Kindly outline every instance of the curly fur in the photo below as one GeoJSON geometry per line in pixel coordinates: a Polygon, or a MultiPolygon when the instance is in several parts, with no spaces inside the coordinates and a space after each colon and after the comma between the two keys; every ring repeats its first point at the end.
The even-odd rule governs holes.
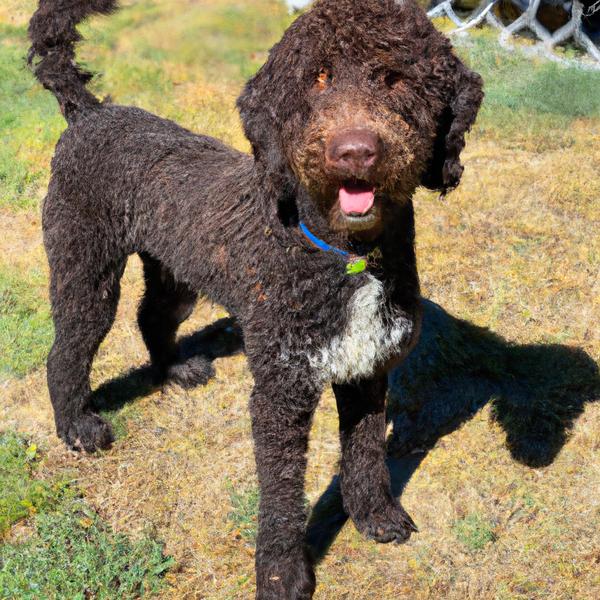
{"type": "Polygon", "coordinates": [[[304,544],[305,516],[303,485],[308,437],[312,416],[326,381],[333,380],[340,418],[342,453],[340,472],[344,506],[360,531],[381,542],[406,540],[416,528],[392,494],[384,455],[386,371],[406,355],[418,337],[421,310],[414,247],[412,194],[419,184],[445,192],[458,184],[463,169],[458,158],[482,97],[480,78],[466,68],[412,0],[322,0],[295,21],[242,92],[237,104],[254,153],[250,156],[139,109],[98,102],[84,87],[90,76],[74,63],[77,23],[92,13],[111,13],[115,0],[42,0],[30,24],[30,60],[41,83],[54,93],[69,124],[57,146],[43,212],[44,240],[50,267],[50,292],[56,335],[48,360],[48,381],[58,434],[70,446],[92,451],[110,445],[110,428],[91,410],[89,374],[94,355],[113,322],[119,297],[119,283],[128,255],[138,253],[143,260],[146,290],[137,319],[159,383],[172,378],[186,386],[205,382],[213,373],[209,358],[191,355],[175,341],[178,327],[190,314],[199,293],[207,296],[234,315],[243,331],[246,352],[255,383],[250,406],[261,499],[256,558],[258,599],[310,599],[316,582],[304,544]],[[328,165],[323,156],[336,134],[357,129],[372,131],[382,150],[372,165],[360,164],[354,170],[328,165]],[[347,179],[368,180],[375,190],[374,225],[364,232],[340,212],[337,192],[347,179]],[[300,218],[322,239],[356,255],[377,251],[379,258],[363,273],[347,276],[344,257],[314,248],[299,231],[300,218]]]}
{"type": "Polygon", "coordinates": [[[377,365],[384,363],[391,358],[406,353],[410,340],[415,338],[414,333],[415,324],[412,318],[393,308],[386,306],[383,284],[373,276],[369,276],[368,282],[356,290],[348,305],[348,317],[345,329],[316,353],[308,355],[311,366],[321,372],[324,380],[338,383],[371,377],[377,365]]]}

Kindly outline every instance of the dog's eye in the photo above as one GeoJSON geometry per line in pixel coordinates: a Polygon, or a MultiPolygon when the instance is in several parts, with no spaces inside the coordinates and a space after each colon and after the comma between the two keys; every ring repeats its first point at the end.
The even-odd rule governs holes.
{"type": "Polygon", "coordinates": [[[331,72],[328,68],[321,68],[316,78],[315,84],[318,90],[323,90],[327,88],[331,83],[333,79],[331,72]]]}
{"type": "Polygon", "coordinates": [[[389,71],[384,77],[384,81],[387,87],[393,89],[399,87],[402,83],[402,77],[400,73],[395,71],[389,71]]]}

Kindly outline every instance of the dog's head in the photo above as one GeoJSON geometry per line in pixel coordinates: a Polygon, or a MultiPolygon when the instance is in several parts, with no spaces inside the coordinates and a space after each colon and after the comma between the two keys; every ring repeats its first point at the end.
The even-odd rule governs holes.
{"type": "Polygon", "coordinates": [[[238,102],[246,134],[251,143],[259,167],[272,176],[286,179],[288,187],[301,184],[334,230],[366,234],[380,231],[386,204],[406,201],[420,184],[444,193],[458,184],[463,170],[459,158],[464,145],[464,137],[474,120],[483,95],[480,77],[466,68],[453,53],[449,41],[435,29],[423,11],[411,0],[319,0],[311,10],[297,19],[271,51],[268,61],[248,83],[238,102]]]}

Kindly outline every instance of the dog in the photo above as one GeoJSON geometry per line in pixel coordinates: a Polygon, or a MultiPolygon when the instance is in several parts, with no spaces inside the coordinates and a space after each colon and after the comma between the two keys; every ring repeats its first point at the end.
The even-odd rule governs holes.
{"type": "Polygon", "coordinates": [[[254,379],[250,410],[260,492],[259,525],[256,554],[257,599],[311,599],[315,586],[314,571],[305,546],[304,476],[311,419],[325,385],[332,383],[339,413],[341,448],[340,475],[344,507],[360,532],[379,542],[405,542],[417,527],[392,494],[385,458],[385,407],[387,372],[405,357],[418,339],[421,311],[415,256],[412,196],[419,184],[444,193],[458,185],[463,170],[459,157],[483,96],[481,79],[463,64],[413,0],[319,0],[293,23],[270,53],[266,63],[246,85],[237,102],[252,154],[245,154],[137,108],[98,101],[85,87],[92,75],[75,63],[76,25],[93,13],[108,14],[116,9],[116,0],[42,0],[28,27],[32,45],[28,59],[39,81],[55,95],[68,125],[56,146],[48,192],[43,205],[43,233],[50,269],[50,295],[56,337],[47,361],[47,375],[57,432],[69,447],[91,452],[111,445],[111,427],[91,410],[89,374],[94,354],[113,323],[119,297],[119,282],[129,255],[137,253],[143,261],[146,290],[137,318],[158,382],[171,380],[187,386],[205,383],[213,373],[207,358],[182,355],[176,341],[177,328],[190,314],[199,293],[224,306],[242,327],[249,367],[254,379]]]}

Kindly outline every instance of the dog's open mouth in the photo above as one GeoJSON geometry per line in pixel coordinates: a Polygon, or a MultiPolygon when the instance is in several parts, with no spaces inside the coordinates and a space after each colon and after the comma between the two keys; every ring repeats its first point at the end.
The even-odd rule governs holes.
{"type": "Polygon", "coordinates": [[[375,189],[373,185],[368,182],[357,180],[347,181],[340,187],[338,194],[339,205],[343,214],[348,217],[359,218],[367,216],[373,207],[375,199],[375,189]]]}

